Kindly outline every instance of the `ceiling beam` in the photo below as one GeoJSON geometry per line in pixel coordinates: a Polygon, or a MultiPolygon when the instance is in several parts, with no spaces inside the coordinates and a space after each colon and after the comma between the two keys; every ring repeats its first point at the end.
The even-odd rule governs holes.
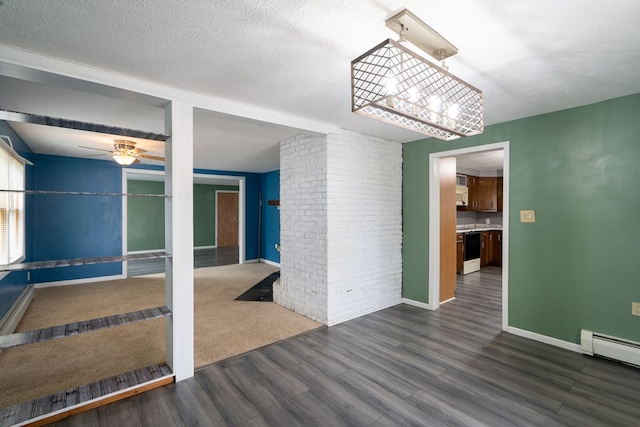
{"type": "Polygon", "coordinates": [[[137,138],[150,140],[165,141],[169,139],[170,135],[149,132],[140,130],[130,129],[93,123],[41,115],[3,110],[0,109],[0,119],[8,121],[34,124],[57,127],[85,131],[137,138]]]}

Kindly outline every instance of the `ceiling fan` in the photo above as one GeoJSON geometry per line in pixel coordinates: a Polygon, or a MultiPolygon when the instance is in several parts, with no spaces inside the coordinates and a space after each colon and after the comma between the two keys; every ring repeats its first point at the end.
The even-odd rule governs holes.
{"type": "Polygon", "coordinates": [[[113,159],[119,164],[123,166],[128,166],[132,164],[140,163],[139,157],[158,161],[165,161],[164,157],[155,156],[144,154],[147,150],[140,149],[135,147],[136,143],[133,141],[121,139],[116,139],[114,142],[115,151],[100,149],[91,147],[81,146],[79,147],[100,151],[104,151],[110,153],[113,159]]]}

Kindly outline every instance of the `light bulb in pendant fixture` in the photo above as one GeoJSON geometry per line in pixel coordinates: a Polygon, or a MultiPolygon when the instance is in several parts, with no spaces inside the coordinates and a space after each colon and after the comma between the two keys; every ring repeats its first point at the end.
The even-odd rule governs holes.
{"type": "Polygon", "coordinates": [[[396,77],[395,76],[391,76],[387,78],[385,86],[386,90],[386,95],[395,95],[396,93],[398,81],[396,77]]]}
{"type": "Polygon", "coordinates": [[[417,88],[415,87],[411,87],[408,91],[409,97],[409,101],[414,104],[418,102],[418,94],[419,92],[417,88]]]}
{"type": "Polygon", "coordinates": [[[451,119],[455,119],[458,117],[459,113],[459,105],[454,103],[449,106],[446,111],[446,115],[451,119]]]}
{"type": "Polygon", "coordinates": [[[435,95],[431,95],[428,100],[428,106],[429,110],[434,111],[432,112],[440,113],[442,104],[442,102],[439,96],[435,95]]]}

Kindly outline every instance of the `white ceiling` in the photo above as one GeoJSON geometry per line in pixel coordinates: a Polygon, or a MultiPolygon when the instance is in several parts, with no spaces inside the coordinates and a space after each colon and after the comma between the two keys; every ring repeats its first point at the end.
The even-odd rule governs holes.
{"type": "Polygon", "coordinates": [[[504,151],[502,149],[490,151],[477,152],[466,154],[456,155],[456,164],[457,168],[461,168],[478,171],[488,171],[495,172],[504,168],[504,151]]]}
{"type": "MultiPolygon", "coordinates": [[[[300,118],[301,125],[307,119],[402,142],[422,139],[423,135],[355,115],[350,110],[350,61],[386,38],[398,38],[385,24],[385,20],[406,7],[458,47],[459,54],[447,60],[450,71],[484,92],[485,124],[488,125],[640,92],[640,2],[625,0],[598,1],[592,0],[484,0],[404,0],[305,0],[288,2],[273,0],[218,0],[214,2],[182,0],[96,1],[61,0],[47,1],[0,1],[0,74],[11,75],[3,65],[3,49],[15,48],[203,95],[236,101],[246,106],[227,114],[196,109],[194,117],[194,164],[199,168],[263,172],[278,169],[278,142],[306,131],[305,125],[286,127],[244,118],[242,112],[256,106],[300,118]]],[[[163,105],[114,92],[105,96],[66,85],[49,85],[3,76],[0,80],[0,108],[163,133],[163,105]]],[[[109,149],[115,137],[87,135],[79,131],[60,132],[27,124],[14,126],[16,131],[36,152],[84,157],[89,150],[77,150],[79,144],[109,149]]],[[[163,155],[153,142],[137,141],[150,154],[163,155]]]]}

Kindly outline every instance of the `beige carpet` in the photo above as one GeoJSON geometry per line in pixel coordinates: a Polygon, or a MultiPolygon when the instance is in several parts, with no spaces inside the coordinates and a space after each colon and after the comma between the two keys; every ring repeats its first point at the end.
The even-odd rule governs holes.
{"type": "MultiPolygon", "coordinates": [[[[5,350],[0,353],[0,408],[132,370],[165,361],[165,319],[156,319],[129,325],[5,350]]],[[[285,309],[271,302],[233,301],[236,297],[278,269],[265,264],[246,264],[195,269],[195,366],[199,367],[320,327],[319,323],[285,309]]],[[[30,305],[16,332],[25,331],[164,305],[164,275],[160,274],[106,282],[37,289],[30,305]]]]}

